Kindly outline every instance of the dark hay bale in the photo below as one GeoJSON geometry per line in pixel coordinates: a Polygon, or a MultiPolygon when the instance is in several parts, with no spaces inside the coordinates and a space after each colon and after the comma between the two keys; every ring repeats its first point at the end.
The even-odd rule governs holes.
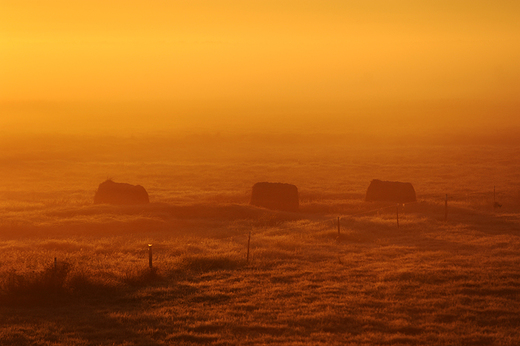
{"type": "Polygon", "coordinates": [[[401,203],[416,202],[416,194],[414,189],[411,183],[396,182],[388,181],[383,181],[375,179],[371,181],[371,182],[367,190],[365,201],[375,201],[392,202],[401,203]]]}
{"type": "Polygon", "coordinates": [[[250,204],[257,206],[275,210],[290,211],[294,212],[298,210],[299,206],[299,199],[298,190],[295,185],[283,183],[276,183],[260,182],[253,185],[251,200],[250,204]]]}
{"type": "Polygon", "coordinates": [[[94,204],[115,204],[119,205],[140,204],[144,204],[149,203],[149,197],[147,191],[141,185],[133,185],[125,183],[118,183],[108,180],[100,184],[94,198],[94,204]]]}

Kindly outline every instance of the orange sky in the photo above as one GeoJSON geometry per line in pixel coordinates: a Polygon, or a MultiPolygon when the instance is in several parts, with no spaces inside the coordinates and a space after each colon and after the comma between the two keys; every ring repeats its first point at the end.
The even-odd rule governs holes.
{"type": "MultiPolygon", "coordinates": [[[[310,125],[325,117],[329,120],[362,117],[357,105],[365,104],[387,121],[400,113],[398,103],[423,102],[431,106],[430,100],[471,105],[473,100],[503,110],[494,115],[501,123],[519,125],[520,65],[520,3],[515,1],[433,1],[429,2],[376,0],[370,1],[277,1],[265,0],[237,1],[198,0],[184,1],[48,1],[1,0],[0,5],[0,123],[6,128],[23,128],[32,123],[37,128],[59,129],[55,120],[60,119],[70,128],[88,128],[89,118],[96,128],[96,114],[118,121],[128,115],[133,128],[140,128],[143,121],[151,131],[150,118],[127,104],[149,104],[158,117],[157,128],[181,125],[170,118],[182,119],[185,126],[192,111],[194,121],[218,124],[219,116],[229,123],[241,116],[240,123],[260,123],[262,117],[284,114],[292,121],[300,118],[310,125]],[[97,104],[93,115],[80,110],[74,120],[61,113],[75,114],[74,105],[97,104]]],[[[464,113],[452,108],[447,114],[457,123],[468,122],[472,105],[464,113]]],[[[408,112],[419,117],[428,106],[407,106],[408,112]]],[[[489,111],[475,116],[480,119],[491,116],[489,111]]]]}

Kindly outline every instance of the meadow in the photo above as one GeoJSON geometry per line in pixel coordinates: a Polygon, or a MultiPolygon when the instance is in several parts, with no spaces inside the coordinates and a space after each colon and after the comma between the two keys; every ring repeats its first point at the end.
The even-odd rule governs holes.
{"type": "Polygon", "coordinates": [[[358,143],[352,139],[274,135],[231,138],[217,134],[173,139],[165,137],[57,137],[5,138],[0,141],[0,334],[1,345],[255,345],[259,344],[322,345],[519,345],[520,341],[520,145],[510,144],[456,144],[358,143]],[[299,186],[300,211],[294,214],[249,206],[251,186],[258,181],[285,182],[299,186]],[[106,179],[143,185],[151,196],[149,206],[92,205],[96,186],[106,179]],[[417,193],[418,202],[399,206],[399,228],[396,221],[396,205],[364,202],[364,194],[372,178],[412,182],[417,193]],[[153,245],[153,269],[148,264],[148,243],[153,245]],[[445,197],[448,195],[448,217],[445,221],[445,197]],[[494,209],[494,199],[503,206],[494,209]],[[246,248],[250,239],[249,261],[246,248]]]}

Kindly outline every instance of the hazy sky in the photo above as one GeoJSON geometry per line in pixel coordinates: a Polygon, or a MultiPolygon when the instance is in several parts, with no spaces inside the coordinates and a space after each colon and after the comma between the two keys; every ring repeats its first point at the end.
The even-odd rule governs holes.
{"type": "MultiPolygon", "coordinates": [[[[16,127],[29,120],[44,124],[46,119],[66,119],[72,104],[112,104],[111,108],[102,110],[103,116],[112,119],[128,116],[137,122],[143,115],[113,105],[141,102],[163,106],[157,113],[161,127],[176,117],[186,119],[195,104],[199,120],[214,121],[220,116],[246,123],[258,113],[283,112],[309,120],[321,113],[328,114],[329,119],[342,119],[360,104],[392,105],[388,112],[388,118],[396,114],[399,102],[426,102],[440,100],[471,105],[474,100],[503,108],[496,118],[519,125],[520,65],[520,2],[511,0],[485,1],[400,1],[382,0],[360,1],[336,0],[329,1],[239,0],[140,1],[0,0],[0,117],[0,125],[16,127]]],[[[81,121],[68,120],[69,126],[87,126],[81,121]]],[[[90,115],[83,110],[76,119],[87,119],[90,115]]],[[[467,121],[468,113],[459,121],[467,121]]]]}

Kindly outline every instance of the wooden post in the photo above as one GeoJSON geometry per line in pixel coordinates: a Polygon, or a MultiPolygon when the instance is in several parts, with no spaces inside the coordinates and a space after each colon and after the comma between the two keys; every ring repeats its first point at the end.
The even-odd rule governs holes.
{"type": "Polygon", "coordinates": [[[396,211],[397,229],[398,227],[399,229],[399,204],[397,204],[396,211]]]}
{"type": "Polygon", "coordinates": [[[250,246],[251,235],[251,232],[250,230],[248,239],[247,252],[247,263],[249,263],[250,246]]]}
{"type": "Polygon", "coordinates": [[[494,202],[493,204],[495,207],[496,203],[496,186],[494,186],[494,199],[493,203],[494,202]]]}
{"type": "Polygon", "coordinates": [[[338,217],[337,220],[337,225],[338,233],[338,237],[340,234],[340,217],[338,217]]]}
{"type": "Polygon", "coordinates": [[[148,244],[149,254],[149,266],[151,270],[153,266],[152,263],[152,244],[148,244]]]}
{"type": "Polygon", "coordinates": [[[448,213],[448,196],[446,193],[445,200],[445,216],[444,220],[447,221],[448,213]]]}
{"type": "Polygon", "coordinates": [[[57,257],[54,257],[54,270],[52,280],[52,284],[55,297],[58,293],[58,288],[57,271],[57,257]]]}

